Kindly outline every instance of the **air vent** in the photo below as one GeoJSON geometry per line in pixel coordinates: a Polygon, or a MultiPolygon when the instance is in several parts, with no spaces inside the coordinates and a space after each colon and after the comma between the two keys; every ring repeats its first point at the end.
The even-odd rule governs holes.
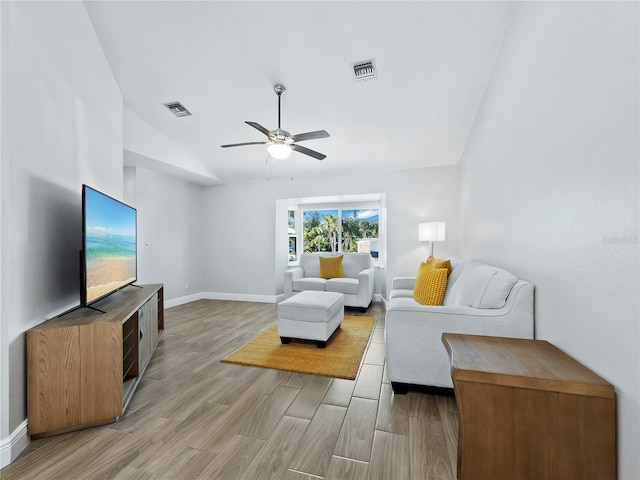
{"type": "Polygon", "coordinates": [[[175,116],[180,117],[188,116],[192,115],[190,111],[179,102],[175,101],[177,102],[173,102],[165,103],[164,106],[168,108],[175,116]]]}
{"type": "Polygon", "coordinates": [[[354,75],[356,81],[364,81],[377,78],[377,73],[374,60],[365,61],[352,64],[354,75]]]}

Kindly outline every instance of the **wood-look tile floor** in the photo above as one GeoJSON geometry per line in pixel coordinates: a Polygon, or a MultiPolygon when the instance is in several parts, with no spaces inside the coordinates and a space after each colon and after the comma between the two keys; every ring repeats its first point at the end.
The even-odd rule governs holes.
{"type": "Polygon", "coordinates": [[[304,374],[221,363],[220,359],[277,321],[276,304],[202,300],[165,310],[165,329],[157,349],[123,418],[117,423],[33,441],[15,461],[0,472],[1,479],[80,479],[244,479],[251,480],[274,479],[294,480],[333,479],[423,479],[453,480],[456,475],[457,417],[455,401],[452,396],[410,391],[407,395],[394,396],[385,373],[384,328],[384,306],[374,303],[365,314],[348,308],[346,314],[375,316],[376,322],[358,376],[354,381],[304,374]]]}

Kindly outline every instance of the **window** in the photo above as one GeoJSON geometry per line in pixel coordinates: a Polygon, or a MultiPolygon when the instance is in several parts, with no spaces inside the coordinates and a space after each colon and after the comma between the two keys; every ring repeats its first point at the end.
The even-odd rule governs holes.
{"type": "Polygon", "coordinates": [[[378,240],[379,210],[375,208],[338,208],[334,209],[311,209],[303,211],[303,220],[302,231],[304,252],[369,252],[373,257],[378,258],[378,240]]]}
{"type": "Polygon", "coordinates": [[[344,252],[367,252],[373,257],[375,265],[384,268],[386,248],[386,193],[370,193],[369,194],[324,196],[280,199],[276,200],[276,250],[278,265],[285,263],[289,266],[298,264],[302,252],[315,253],[344,252]]]}
{"type": "Polygon", "coordinates": [[[293,262],[297,261],[297,241],[295,224],[296,214],[296,210],[288,210],[288,240],[289,244],[288,248],[289,256],[289,262],[293,262]]]}
{"type": "Polygon", "coordinates": [[[374,258],[378,258],[379,249],[378,244],[379,209],[353,209],[351,210],[342,210],[342,219],[341,223],[342,229],[341,243],[343,252],[369,252],[374,258]]]}
{"type": "Polygon", "coordinates": [[[338,251],[337,247],[338,243],[338,210],[308,210],[303,212],[303,244],[304,252],[333,252],[338,251]]]}

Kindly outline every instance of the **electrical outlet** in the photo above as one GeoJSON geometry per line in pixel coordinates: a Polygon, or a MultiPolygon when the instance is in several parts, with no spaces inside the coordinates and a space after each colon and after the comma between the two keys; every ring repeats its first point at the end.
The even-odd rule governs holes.
{"type": "Polygon", "coordinates": [[[189,287],[189,282],[185,282],[185,289],[188,289],[189,287]]]}

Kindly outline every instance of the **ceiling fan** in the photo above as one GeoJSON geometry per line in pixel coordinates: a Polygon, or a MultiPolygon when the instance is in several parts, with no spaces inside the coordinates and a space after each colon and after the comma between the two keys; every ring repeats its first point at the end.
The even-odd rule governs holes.
{"type": "Polygon", "coordinates": [[[313,139],[326,138],[330,136],[329,133],[324,130],[309,132],[293,135],[282,129],[280,125],[281,97],[286,91],[285,87],[280,84],[274,85],[274,90],[278,97],[278,128],[271,131],[256,122],[247,121],[244,122],[258,130],[267,136],[269,140],[262,142],[251,142],[221,145],[222,148],[250,145],[266,144],[269,154],[276,159],[283,159],[288,157],[293,149],[296,151],[320,160],[326,159],[326,155],[297,144],[299,142],[313,139]]]}

